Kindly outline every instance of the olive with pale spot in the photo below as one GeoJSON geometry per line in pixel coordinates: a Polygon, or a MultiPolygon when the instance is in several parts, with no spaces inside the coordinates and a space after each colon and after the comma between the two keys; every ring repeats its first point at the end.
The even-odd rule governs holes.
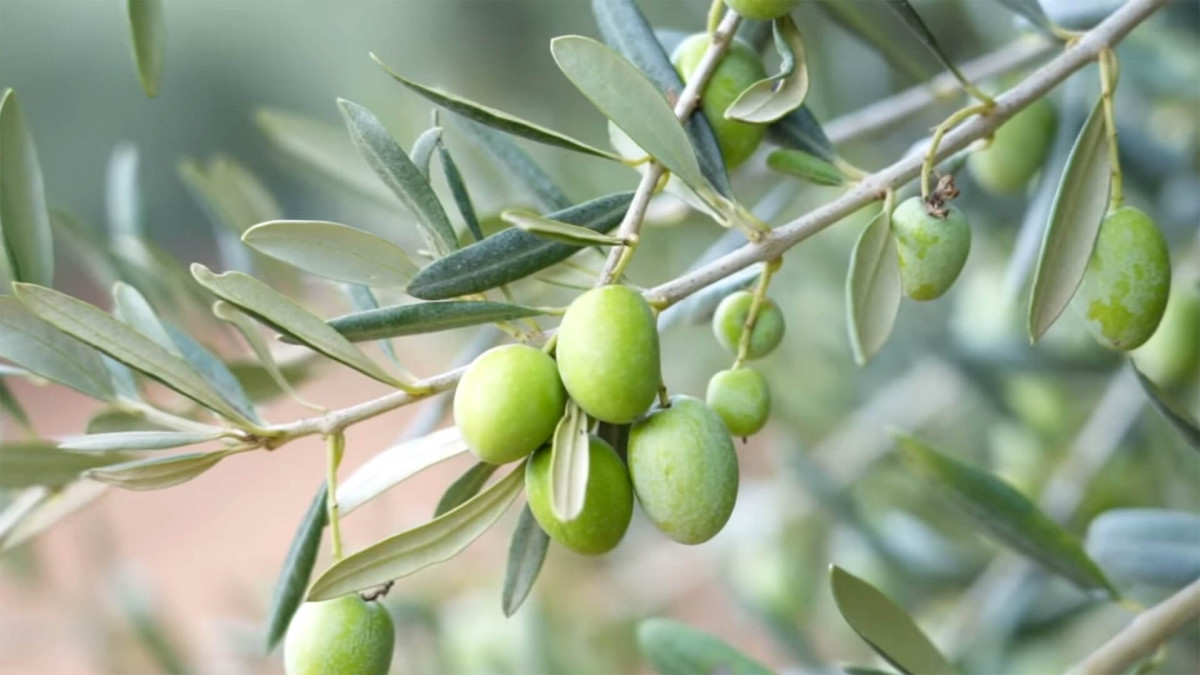
{"type": "Polygon", "coordinates": [[[349,594],[325,601],[304,603],[295,613],[290,623],[285,640],[284,651],[285,672],[289,675],[377,675],[388,672],[392,660],[395,634],[393,622],[386,608],[377,602],[363,600],[358,594],[349,594]]]}
{"type": "Polygon", "coordinates": [[[597,555],[609,552],[621,541],[631,521],[633,502],[633,493],[628,471],[618,455],[608,443],[595,436],[589,438],[588,459],[589,463],[583,510],[574,520],[564,521],[555,514],[551,504],[551,467],[552,451],[549,445],[536,452],[526,466],[525,481],[528,503],[535,518],[544,531],[556,542],[578,553],[589,555],[597,555]]]}
{"type": "Polygon", "coordinates": [[[938,298],[949,289],[962,271],[970,249],[971,231],[965,215],[954,205],[944,205],[945,213],[943,218],[931,212],[920,197],[911,197],[900,204],[892,213],[892,230],[897,246],[902,285],[905,294],[915,300],[924,301],[938,298]]]}
{"type": "Polygon", "coordinates": [[[768,419],[771,403],[770,390],[765,379],[758,371],[748,368],[719,371],[711,378],[707,388],[706,399],[708,405],[722,420],[733,436],[744,437],[752,435],[763,429],[768,419]]]}

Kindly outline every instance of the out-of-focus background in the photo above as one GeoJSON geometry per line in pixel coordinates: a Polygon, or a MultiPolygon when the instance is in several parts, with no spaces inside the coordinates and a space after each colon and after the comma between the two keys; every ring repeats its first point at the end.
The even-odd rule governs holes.
{"type": "MultiPolygon", "coordinates": [[[[1200,461],[1153,411],[1117,356],[1094,345],[1070,315],[1035,349],[1024,340],[1022,306],[1005,300],[1005,275],[1027,211],[1041,187],[1004,199],[987,196],[964,172],[959,182],[976,237],[965,274],[948,296],[934,303],[905,302],[892,340],[867,368],[855,367],[846,336],[844,282],[849,252],[870,214],[853,217],[795,248],[771,290],[789,321],[784,346],[759,364],[774,392],[773,422],[740,449],[743,483],[733,521],[715,540],[696,548],[671,544],[636,514],[630,534],[614,554],[590,560],[553,547],[533,597],[513,619],[502,618],[499,593],[515,510],[462,556],[399,581],[387,599],[399,626],[395,673],[644,672],[632,637],[636,620],[652,615],[679,616],[776,668],[816,673],[839,662],[871,662],[871,653],[840,618],[829,594],[825,566],[834,561],[888,591],[973,672],[1058,672],[1128,621],[1128,611],[1099,604],[1035,571],[994,576],[1021,580],[1007,595],[980,574],[999,551],[889,458],[888,425],[917,430],[941,448],[1000,474],[1032,498],[1051,482],[1066,505],[1057,515],[1080,537],[1095,514],[1116,507],[1200,508],[1200,461]]],[[[181,169],[234,161],[259,178],[285,217],[344,222],[414,245],[410,217],[367,173],[361,190],[346,189],[307,170],[270,141],[265,120],[296,114],[339,128],[338,96],[374,110],[406,148],[430,123],[430,105],[393,81],[367,57],[370,51],[405,74],[604,146],[606,123],[557,71],[547,47],[554,35],[597,33],[584,0],[168,1],[166,70],[157,99],[143,95],[132,64],[124,2],[1,0],[0,85],[16,89],[37,146],[50,204],[86,231],[102,235],[111,225],[105,186],[111,158],[136,156],[143,232],[170,255],[221,269],[256,264],[229,233],[215,226],[181,179],[181,169]]],[[[240,455],[187,484],[151,493],[111,489],[96,503],[0,559],[0,673],[276,672],[279,656],[262,653],[263,624],[276,574],[324,469],[321,442],[310,438],[274,452],[240,455]]],[[[1154,215],[1178,258],[1197,246],[1200,103],[1200,2],[1180,0],[1123,44],[1118,110],[1131,201],[1154,215]]],[[[797,9],[813,82],[808,104],[824,123],[916,83],[938,65],[894,22],[890,61],[811,2],[797,9]]],[[[470,462],[461,457],[429,470],[345,519],[344,537],[352,550],[429,519],[440,493],[470,462]]],[[[964,62],[1030,33],[997,3],[939,0],[915,3],[953,58],[964,62]]],[[[723,233],[714,225],[665,203],[657,209],[629,277],[646,287],[676,276],[723,233]]],[[[702,316],[664,334],[664,377],[673,391],[702,396],[708,377],[728,362],[702,316]]],[[[637,174],[613,163],[523,143],[575,201],[633,187],[637,174]]],[[[93,402],[64,388],[11,383],[42,438],[80,433],[96,410],[93,402]]],[[[916,117],[838,146],[859,167],[879,167],[895,159],[958,104],[949,100],[916,117]]],[[[463,169],[481,216],[525,201],[451,123],[445,139],[463,169]]],[[[474,330],[397,340],[402,359],[421,376],[445,370],[477,337],[474,330]]],[[[325,364],[299,390],[327,407],[343,407],[384,393],[382,385],[325,364]]],[[[346,473],[396,440],[422,408],[413,406],[354,427],[348,436],[346,473]]],[[[86,260],[60,245],[56,287],[102,305],[107,297],[86,260]]],[[[640,6],[656,27],[702,31],[708,2],[645,0],[640,6]]],[[[1098,89],[1090,67],[1054,94],[1068,143],[1098,89]]],[[[327,317],[349,310],[329,284],[276,271],[275,279],[327,317]]],[[[753,205],[776,184],[759,154],[734,176],[741,201],[753,205]]],[[[776,225],[838,194],[792,180],[774,196],[788,196],[776,225]]],[[[1119,2],[1043,2],[1069,25],[1089,26],[1119,2]]],[[[1168,652],[1163,672],[1194,672],[1200,635],[1192,628],[1168,652]]],[[[273,422],[312,414],[284,398],[265,410],[273,422]]],[[[1187,382],[1172,390],[1195,411],[1198,386],[1187,382]]],[[[236,342],[213,338],[227,354],[247,356],[236,342]]],[[[1134,589],[1147,602],[1164,595],[1160,588],[1134,589]]],[[[4,416],[5,438],[23,433],[4,416]]]]}

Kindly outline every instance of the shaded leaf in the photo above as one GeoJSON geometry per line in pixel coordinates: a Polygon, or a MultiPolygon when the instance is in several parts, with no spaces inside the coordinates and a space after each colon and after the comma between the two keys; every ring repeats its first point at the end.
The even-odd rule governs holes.
{"type": "Polygon", "coordinates": [[[1000,3],[1016,14],[1026,19],[1029,23],[1049,37],[1057,39],[1056,30],[1054,25],[1045,12],[1038,0],[999,0],[1000,3]]]}
{"type": "Polygon", "coordinates": [[[537,522],[529,506],[527,504],[522,511],[512,537],[509,549],[502,595],[502,610],[507,618],[513,616],[527,597],[533,586],[542,567],[549,545],[549,537],[537,522]]]}
{"type": "Polygon", "coordinates": [[[538,236],[542,238],[577,246],[611,246],[624,244],[624,239],[600,233],[588,228],[543,217],[525,209],[509,209],[501,213],[501,219],[521,230],[538,236]]]}
{"type": "Polygon", "coordinates": [[[79,453],[61,449],[53,441],[31,440],[27,441],[9,441],[0,443],[0,488],[10,489],[36,486],[61,487],[77,480],[87,470],[127,461],[131,456],[117,453],[79,453]]]}
{"type": "Polygon", "coordinates": [[[90,347],[73,337],[60,332],[57,328],[32,313],[17,299],[10,297],[0,297],[0,330],[3,334],[0,344],[0,356],[40,376],[69,387],[93,398],[106,401],[115,400],[116,396],[109,374],[98,354],[90,347]]]}
{"type": "Polygon", "coordinates": [[[825,134],[821,126],[807,106],[802,105],[770,126],[768,130],[768,135],[771,141],[784,147],[805,152],[830,162],[836,159],[837,155],[832,143],[825,134]]]}
{"type": "Polygon", "coordinates": [[[32,538],[54,524],[94,501],[107,490],[107,486],[89,481],[79,481],[70,484],[59,490],[37,487],[22,492],[0,515],[0,552],[7,552],[32,538]]]}
{"type": "Polygon", "coordinates": [[[9,388],[6,381],[0,377],[0,409],[10,416],[12,420],[16,422],[28,432],[32,433],[33,429],[30,419],[18,400],[9,388]]]}
{"type": "Polygon", "coordinates": [[[890,228],[890,214],[885,209],[871,221],[860,236],[851,255],[846,286],[848,329],[856,362],[861,366],[871,359],[885,343],[892,329],[899,310],[902,292],[897,250],[890,228]]]}
{"type": "Polygon", "coordinates": [[[460,126],[502,169],[501,173],[514,182],[534,199],[538,207],[547,211],[559,211],[570,207],[572,202],[550,176],[505,134],[463,117],[457,117],[460,126]]]}
{"type": "Polygon", "coordinates": [[[1138,380],[1154,408],[1176,429],[1183,438],[1193,449],[1200,450],[1200,425],[1193,419],[1184,406],[1161,389],[1138,369],[1134,368],[1138,380]]]}
{"type": "Polygon", "coordinates": [[[114,314],[125,323],[153,341],[165,350],[175,356],[182,356],[178,348],[167,332],[154,310],[142,294],[133,287],[123,282],[116,282],[111,290],[114,301],[114,314]]]}
{"type": "Polygon", "coordinates": [[[468,230],[476,241],[482,240],[484,236],[464,179],[450,153],[440,141],[438,147],[439,157],[442,165],[445,178],[460,214],[468,230]]]}
{"type": "Polygon", "coordinates": [[[290,546],[275,587],[268,616],[266,646],[269,653],[284,636],[295,612],[302,603],[318,554],[324,528],[327,522],[326,487],[323,482],[304,515],[290,546]]]}
{"type": "Polygon", "coordinates": [[[442,128],[435,126],[423,132],[414,142],[411,154],[412,162],[428,180],[432,155],[441,138],[442,128]]]}
{"type": "Polygon", "coordinates": [[[450,301],[427,302],[392,306],[350,314],[329,320],[328,324],[352,342],[357,342],[442,331],[482,324],[500,322],[546,314],[545,309],[490,301],[450,301]]]}
{"type": "Polygon", "coordinates": [[[128,0],[127,7],[131,33],[133,52],[140,82],[147,96],[152,98],[157,95],[165,62],[166,42],[166,32],[163,0],[128,0]]]}
{"type": "MultiPolygon", "coordinates": [[[[52,233],[44,191],[43,178],[34,142],[14,90],[8,87],[0,97],[0,145],[4,150],[0,160],[0,246],[7,255],[6,266],[13,280],[49,286],[53,284],[54,263],[52,233]]],[[[1,292],[9,292],[6,282],[1,292]]]]}
{"type": "Polygon", "coordinates": [[[139,451],[169,449],[211,441],[226,435],[227,431],[213,426],[211,430],[181,431],[130,431],[81,435],[64,438],[59,444],[59,449],[91,453],[113,451],[139,451]]]}
{"type": "Polygon", "coordinates": [[[434,512],[434,518],[438,517],[456,508],[479,493],[499,466],[480,461],[476,463],[450,485],[439,500],[434,512]]]}
{"type": "Polygon", "coordinates": [[[193,479],[208,470],[231,453],[228,450],[204,453],[189,453],[159,458],[146,459],[111,465],[86,472],[84,477],[106,484],[132,490],[151,490],[171,487],[193,479]]]}
{"type": "Polygon", "coordinates": [[[246,418],[257,424],[262,423],[253,402],[242,387],[239,381],[224,363],[207,349],[189,336],[168,323],[164,324],[168,334],[179,349],[185,361],[227,402],[246,418]]]}
{"type": "Polygon", "coordinates": [[[1174,589],[1183,587],[1200,576],[1200,516],[1191,513],[1161,509],[1137,508],[1106,511],[1092,521],[1088,529],[1086,548],[1097,562],[1111,577],[1122,581],[1174,589]]]}
{"type": "Polygon", "coordinates": [[[449,427],[412,440],[404,441],[375,455],[337,486],[337,501],[340,514],[346,515],[398,484],[429,467],[465,452],[467,448],[457,427],[449,427]]]}
{"type": "Polygon", "coordinates": [[[772,671],[719,639],[678,621],[656,617],[644,620],[637,626],[637,639],[640,650],[656,671],[664,675],[711,675],[717,673],[733,675],[769,675],[772,671]]]}
{"type": "Polygon", "coordinates": [[[800,106],[806,97],[809,89],[809,80],[802,38],[798,28],[788,13],[773,22],[776,49],[781,56],[782,62],[779,74],[755,83],[745,90],[729,105],[724,114],[726,118],[752,123],[769,123],[777,121],[800,106]]]}
{"type": "Polygon", "coordinates": [[[883,3],[847,2],[840,0],[818,0],[818,5],[830,18],[866,44],[879,52],[890,64],[913,80],[925,81],[931,78],[930,70],[911,54],[913,45],[897,38],[891,19],[892,15],[883,8],[883,3]]]}
{"type": "Polygon", "coordinates": [[[569,401],[552,437],[551,474],[550,496],[552,509],[556,517],[565,522],[573,521],[582,513],[585,502],[590,460],[588,425],[587,415],[573,402],[569,401]]]}
{"type": "Polygon", "coordinates": [[[911,5],[908,0],[886,0],[888,5],[902,20],[905,24],[955,78],[968,90],[974,89],[970,83],[953,62],[942,48],[931,31],[920,16],[911,5]]]}
{"type": "Polygon", "coordinates": [[[394,286],[403,287],[418,269],[401,247],[377,236],[350,226],[324,221],[278,220],[258,224],[248,229],[242,236],[242,241],[262,253],[319,276],[349,283],[371,286],[394,286]]]}
{"type": "Polygon", "coordinates": [[[844,184],[845,176],[836,166],[816,156],[803,151],[787,149],[780,149],[771,152],[768,156],[767,161],[768,166],[774,171],[803,179],[818,185],[835,186],[844,184]]]}

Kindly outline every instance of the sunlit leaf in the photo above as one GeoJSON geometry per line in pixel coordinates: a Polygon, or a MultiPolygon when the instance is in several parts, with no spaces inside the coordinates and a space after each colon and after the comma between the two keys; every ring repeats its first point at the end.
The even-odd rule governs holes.
{"type": "Polygon", "coordinates": [[[611,246],[624,244],[624,239],[604,234],[583,226],[570,224],[544,217],[524,209],[509,209],[501,213],[502,219],[519,229],[546,239],[576,246],[611,246]]]}
{"type": "Polygon", "coordinates": [[[152,98],[157,95],[164,67],[166,47],[166,31],[163,0],[128,0],[127,5],[134,56],[140,82],[147,96],[152,98]]]}
{"type": "Polygon", "coordinates": [[[268,614],[266,643],[268,652],[272,650],[284,636],[295,612],[303,601],[316,561],[324,528],[327,522],[326,487],[323,482],[304,515],[290,546],[276,584],[268,614]]]}
{"type": "Polygon", "coordinates": [[[31,440],[27,441],[8,441],[0,443],[0,488],[11,489],[35,486],[60,487],[75,481],[87,470],[127,461],[131,455],[115,453],[87,453],[73,452],[59,448],[51,441],[31,440]]]}
{"type": "Polygon", "coordinates": [[[211,441],[226,435],[226,431],[215,426],[208,430],[184,431],[132,431],[92,434],[68,437],[60,441],[59,449],[92,453],[114,451],[137,451],[169,449],[211,441]]]}
{"type": "Polygon", "coordinates": [[[430,173],[430,164],[435,148],[440,142],[443,129],[439,127],[433,127],[423,132],[413,144],[411,155],[412,162],[428,180],[430,173]]]}
{"type": "Polygon", "coordinates": [[[770,168],[777,172],[797,177],[819,185],[836,186],[844,184],[845,176],[836,166],[816,156],[803,151],[787,149],[773,150],[768,156],[767,163],[770,168]]]}
{"type": "Polygon", "coordinates": [[[550,494],[552,510],[561,521],[569,522],[580,516],[585,503],[590,461],[589,441],[587,415],[573,402],[569,402],[552,436],[551,477],[550,494]]]}
{"type": "Polygon", "coordinates": [[[115,394],[109,373],[97,353],[90,347],[71,336],[63,333],[55,327],[32,313],[17,299],[10,297],[0,297],[0,330],[3,334],[0,344],[0,356],[38,375],[76,390],[93,398],[108,401],[115,400],[115,394]]]}
{"type": "Polygon", "coordinates": [[[800,106],[806,97],[809,89],[809,80],[803,42],[798,28],[790,15],[786,14],[773,23],[776,48],[782,60],[779,74],[755,83],[740,94],[724,113],[726,118],[752,123],[769,123],[777,121],[800,106]]]}
{"type": "Polygon", "coordinates": [[[892,330],[899,309],[902,292],[896,244],[890,229],[890,214],[885,210],[875,217],[860,236],[851,255],[846,284],[847,314],[850,339],[857,364],[863,365],[874,356],[885,343],[892,330]]]}
{"type": "Polygon", "coordinates": [[[542,567],[549,545],[549,537],[537,522],[530,508],[527,504],[522,510],[510,543],[502,595],[502,610],[507,618],[513,616],[526,599],[534,584],[542,567]]]}
{"type": "Polygon", "coordinates": [[[329,320],[328,324],[352,342],[357,342],[442,331],[476,325],[499,322],[541,315],[546,313],[545,309],[490,301],[460,301],[450,300],[426,302],[392,306],[350,314],[329,320]]]}
{"type": "Polygon", "coordinates": [[[374,456],[338,485],[337,498],[340,514],[346,515],[391,488],[427,468],[465,452],[467,448],[457,427],[449,427],[418,438],[402,442],[374,456]]]}
{"type": "MultiPolygon", "coordinates": [[[[49,286],[53,284],[54,272],[53,241],[40,164],[32,136],[14,90],[9,87],[0,96],[0,147],[4,148],[0,161],[0,246],[7,255],[3,267],[9,271],[12,280],[49,286]]],[[[7,280],[0,278],[5,283],[0,293],[9,293],[7,280]]]]}
{"type": "Polygon", "coordinates": [[[1161,389],[1141,372],[1134,367],[1138,380],[1154,408],[1158,411],[1193,449],[1200,450],[1200,426],[1183,405],[1161,389]]]}
{"type": "Polygon", "coordinates": [[[711,675],[717,673],[732,675],[769,675],[772,671],[719,639],[680,622],[658,617],[644,620],[637,626],[637,639],[640,650],[657,672],[663,675],[711,675]]]}
{"type": "Polygon", "coordinates": [[[152,490],[170,487],[189,481],[210,469],[217,463],[229,455],[230,451],[217,451],[205,453],[190,453],[164,457],[133,461],[90,470],[85,473],[85,477],[106,484],[132,490],[152,490]]]}
{"type": "Polygon", "coordinates": [[[461,505],[478,494],[499,466],[480,461],[474,464],[448,487],[440,499],[434,511],[434,518],[438,517],[461,505]]]}
{"type": "Polygon", "coordinates": [[[371,286],[405,286],[418,269],[402,248],[377,236],[350,226],[324,221],[279,220],[261,223],[249,228],[241,237],[245,243],[264,254],[320,276],[349,283],[371,286]]]}
{"type": "Polygon", "coordinates": [[[523,150],[504,133],[466,118],[455,116],[459,127],[483,150],[498,164],[503,176],[514,183],[523,191],[533,198],[540,209],[547,211],[559,211],[570,207],[572,203],[555,181],[523,150]]]}

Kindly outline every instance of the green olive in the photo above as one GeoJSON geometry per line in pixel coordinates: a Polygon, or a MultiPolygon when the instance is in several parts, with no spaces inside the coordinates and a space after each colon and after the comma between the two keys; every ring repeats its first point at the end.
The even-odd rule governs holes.
{"type": "Polygon", "coordinates": [[[1157,384],[1164,387],[1171,387],[1191,380],[1195,381],[1200,373],[1200,292],[1183,284],[1176,284],[1170,294],[1161,323],[1150,339],[1133,353],[1134,361],[1140,371],[1157,384]]]}
{"type": "Polygon", "coordinates": [[[991,144],[986,148],[970,155],[968,164],[974,178],[983,188],[997,195],[1012,194],[1022,189],[1042,165],[1053,139],[1057,116],[1054,107],[1045,99],[1040,99],[1011,118],[995,131],[991,144]]]}
{"type": "Polygon", "coordinates": [[[1169,250],[1153,219],[1133,207],[1123,207],[1109,213],[1102,222],[1088,266],[1072,305],[1081,313],[1091,333],[1100,343],[1117,350],[1131,350],[1145,343],[1155,331],[1164,313],[1170,289],[1170,267],[1169,250]]]}
{"type": "Polygon", "coordinates": [[[576,298],[566,312],[559,328],[556,347],[559,372],[572,399],[593,418],[615,424],[631,423],[648,409],[655,399],[661,382],[659,341],[655,316],[649,305],[639,293],[625,286],[609,285],[588,291],[576,298]]]}
{"type": "Polygon", "coordinates": [[[732,435],[742,437],[753,435],[762,429],[768,420],[771,404],[770,390],[764,377],[757,371],[747,368],[740,368],[733,370],[724,370],[717,373],[712,377],[708,385],[706,398],[708,406],[720,417],[732,435]]]}
{"type": "Polygon", "coordinates": [[[940,297],[949,289],[962,271],[970,249],[971,230],[964,214],[953,205],[946,205],[947,213],[942,219],[929,212],[920,197],[911,197],[900,204],[892,213],[892,230],[897,243],[902,285],[907,296],[915,300],[930,300],[940,297]]]}
{"type": "Polygon", "coordinates": [[[712,538],[722,529],[731,514],[736,501],[739,477],[737,456],[731,437],[720,418],[699,399],[678,395],[671,398],[669,407],[656,410],[632,427],[628,443],[628,466],[636,496],[648,519],[671,539],[684,544],[699,544],[712,538]]]}
{"type": "Polygon", "coordinates": [[[394,626],[388,611],[377,602],[364,600],[355,593],[320,602],[306,602],[294,613],[285,639],[284,654],[285,670],[288,675],[377,675],[388,672],[392,659],[394,643],[394,626]]]}
{"type": "MultiPolygon", "coordinates": [[[[744,329],[753,301],[753,293],[746,291],[739,291],[726,296],[718,306],[713,318],[713,327],[715,335],[721,345],[732,355],[736,356],[744,329]]],[[[781,343],[786,327],[782,312],[770,298],[764,298],[752,332],[746,358],[751,360],[760,358],[772,352],[781,343]]]]}
{"type": "Polygon", "coordinates": [[[477,358],[462,377],[454,397],[454,418],[468,447],[483,461],[494,464],[508,463],[528,455],[549,439],[563,413],[566,397],[554,359],[538,349],[525,345],[506,345],[491,349],[477,358]]]}
{"type": "Polygon", "coordinates": [[[568,522],[562,521],[555,515],[551,505],[551,449],[548,445],[535,453],[527,465],[525,477],[526,490],[529,506],[539,524],[553,540],[578,553],[592,555],[607,553],[618,545],[628,528],[632,516],[633,494],[628,471],[618,455],[608,443],[593,435],[589,443],[589,469],[583,510],[577,518],[568,522]]]}
{"type": "Polygon", "coordinates": [[[726,5],[739,15],[747,19],[767,21],[779,18],[791,12],[798,4],[800,0],[725,0],[726,5]]]}
{"type": "MultiPolygon", "coordinates": [[[[762,60],[749,45],[736,40],[716,68],[702,96],[701,107],[713,129],[727,167],[732,169],[740,165],[754,153],[766,135],[767,126],[726,119],[725,111],[745,89],[767,76],[762,60]]],[[[676,49],[672,57],[672,62],[684,81],[689,79],[709,46],[710,38],[707,33],[699,33],[686,38],[676,49]]]]}

